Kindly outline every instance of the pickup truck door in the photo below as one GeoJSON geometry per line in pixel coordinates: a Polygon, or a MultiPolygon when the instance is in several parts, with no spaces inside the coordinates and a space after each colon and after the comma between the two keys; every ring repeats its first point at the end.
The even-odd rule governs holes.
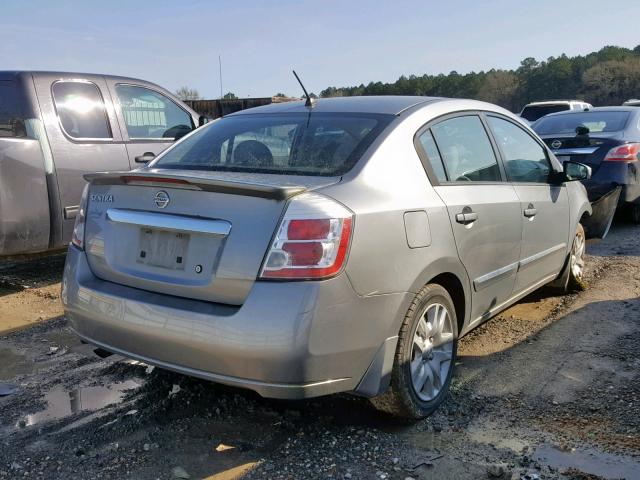
{"type": "Polygon", "coordinates": [[[139,167],[151,160],[181,137],[193,130],[196,126],[193,116],[178,100],[173,98],[166,92],[151,84],[124,82],[120,80],[107,80],[116,109],[122,135],[125,140],[130,162],[134,167],[139,167]]]}
{"type": "Polygon", "coordinates": [[[501,154],[508,179],[512,184],[520,200],[522,231],[522,246],[518,272],[514,292],[521,293],[553,280],[563,267],[567,254],[570,235],[568,194],[564,185],[553,185],[549,183],[552,166],[545,147],[528,132],[511,120],[499,116],[487,115],[487,120],[501,154]]]}
{"type": "Polygon", "coordinates": [[[62,224],[62,238],[58,247],[70,240],[74,222],[85,183],[83,174],[97,171],[118,170],[129,170],[130,166],[126,149],[119,130],[115,113],[104,77],[96,75],[46,74],[34,76],[34,82],[45,128],[49,141],[58,183],[62,224]]]}

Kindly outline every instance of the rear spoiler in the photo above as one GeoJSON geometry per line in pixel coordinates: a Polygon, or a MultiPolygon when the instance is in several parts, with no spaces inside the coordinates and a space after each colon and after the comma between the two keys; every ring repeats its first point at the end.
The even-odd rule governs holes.
{"type": "Polygon", "coordinates": [[[83,175],[89,183],[96,185],[135,185],[196,190],[257,197],[274,200],[285,200],[308,189],[303,186],[281,186],[255,182],[244,182],[232,180],[175,174],[146,171],[141,172],[133,171],[116,171],[112,172],[100,172],[83,175]]]}

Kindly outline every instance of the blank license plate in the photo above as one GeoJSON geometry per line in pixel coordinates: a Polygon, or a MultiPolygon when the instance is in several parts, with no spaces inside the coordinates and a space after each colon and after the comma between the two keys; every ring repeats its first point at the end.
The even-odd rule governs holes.
{"type": "Polygon", "coordinates": [[[184,270],[185,261],[190,237],[188,234],[160,230],[148,229],[141,229],[137,259],[137,263],[175,270],[184,270]]]}

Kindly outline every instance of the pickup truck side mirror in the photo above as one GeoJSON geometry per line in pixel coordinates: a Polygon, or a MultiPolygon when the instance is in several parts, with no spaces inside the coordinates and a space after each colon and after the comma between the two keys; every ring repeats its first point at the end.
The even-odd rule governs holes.
{"type": "Polygon", "coordinates": [[[567,161],[563,165],[563,173],[565,177],[565,181],[578,181],[587,180],[591,178],[592,172],[592,168],[579,162],[567,161]]]}
{"type": "Polygon", "coordinates": [[[152,152],[146,152],[142,155],[138,156],[135,157],[135,162],[138,163],[147,163],[151,161],[155,158],[155,154],[152,152]]]}
{"type": "Polygon", "coordinates": [[[209,122],[209,120],[206,116],[202,115],[199,118],[198,125],[199,127],[204,125],[209,122]]]}

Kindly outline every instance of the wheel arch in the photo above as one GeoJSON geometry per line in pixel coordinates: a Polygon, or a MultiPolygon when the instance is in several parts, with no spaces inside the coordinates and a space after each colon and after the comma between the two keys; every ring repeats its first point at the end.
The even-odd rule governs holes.
{"type": "Polygon", "coordinates": [[[468,325],[471,308],[471,291],[469,279],[465,269],[460,261],[457,257],[443,257],[430,264],[415,281],[412,287],[412,292],[419,292],[426,284],[435,283],[441,285],[448,292],[452,299],[455,307],[459,334],[463,332],[466,325],[468,325]]]}

